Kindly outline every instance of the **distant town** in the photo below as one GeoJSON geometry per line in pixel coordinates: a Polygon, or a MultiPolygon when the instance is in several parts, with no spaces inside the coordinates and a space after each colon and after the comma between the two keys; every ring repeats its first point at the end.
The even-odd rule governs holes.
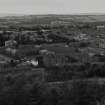
{"type": "MultiPolygon", "coordinates": [[[[71,87],[69,86],[69,82],[77,89],[75,85],[79,82],[77,81],[80,80],[84,83],[85,80],[89,80],[88,83],[93,84],[89,81],[95,81],[97,84],[97,78],[103,80],[105,76],[105,19],[105,15],[31,15],[29,16],[12,16],[0,17],[0,75],[2,87],[12,87],[14,90],[14,86],[19,87],[15,83],[19,84],[20,87],[16,90],[20,90],[21,86],[20,84],[28,84],[25,89],[21,88],[25,91],[29,88],[31,91],[31,85],[35,83],[39,83],[38,86],[40,87],[35,87],[35,92],[31,98],[29,102],[32,103],[32,98],[34,103],[35,104],[26,104],[28,105],[39,105],[34,102],[40,103],[38,99],[44,100],[45,98],[45,103],[40,105],[69,105],[64,102],[69,102],[69,101],[64,93],[60,93],[59,86],[63,88],[67,88],[68,92],[70,92],[71,87]],[[64,101],[60,100],[59,104],[54,104],[59,102],[55,99],[58,97],[65,98],[64,101]],[[41,96],[35,96],[34,100],[32,97],[37,93],[37,89],[41,89],[39,90],[41,96]],[[51,104],[47,99],[53,99],[50,97],[54,97],[51,104]],[[51,89],[52,96],[47,97],[51,89]],[[44,88],[46,93],[43,92],[44,88]]],[[[78,105],[79,101],[76,103],[72,100],[73,96],[72,95],[72,99],[69,95],[71,104],[78,105]]],[[[85,104],[88,105],[102,105],[100,104],[85,104]]],[[[13,105],[15,104],[10,104],[13,105]]]]}

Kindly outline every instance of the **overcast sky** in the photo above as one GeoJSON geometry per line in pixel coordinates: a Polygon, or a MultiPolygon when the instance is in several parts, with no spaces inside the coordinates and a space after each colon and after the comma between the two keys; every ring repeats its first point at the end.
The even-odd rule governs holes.
{"type": "Polygon", "coordinates": [[[24,14],[65,14],[86,13],[105,13],[105,0],[0,0],[0,13],[7,13],[24,14]]]}

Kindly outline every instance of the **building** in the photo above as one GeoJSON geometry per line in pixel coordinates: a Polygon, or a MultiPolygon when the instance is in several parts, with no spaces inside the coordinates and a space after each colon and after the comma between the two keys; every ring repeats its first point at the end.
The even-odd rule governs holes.
{"type": "Polygon", "coordinates": [[[5,52],[6,50],[7,54],[15,56],[17,51],[16,49],[17,45],[17,42],[14,40],[9,40],[5,42],[5,49],[6,47],[5,52]]]}
{"type": "Polygon", "coordinates": [[[5,41],[5,47],[10,48],[15,48],[17,46],[17,42],[14,40],[7,40],[9,41],[5,41]]]}
{"type": "Polygon", "coordinates": [[[97,28],[95,29],[100,30],[105,30],[105,25],[99,25],[95,27],[97,28]]]}
{"type": "Polygon", "coordinates": [[[6,48],[6,52],[11,55],[15,56],[17,51],[16,49],[10,48],[6,48]]]}
{"type": "Polygon", "coordinates": [[[76,52],[75,48],[71,48],[67,46],[63,45],[65,46],[61,45],[63,46],[59,45],[55,45],[57,44],[53,45],[55,44],[52,45],[44,46],[45,47],[44,50],[42,50],[40,54],[42,55],[40,56],[44,56],[42,58],[43,62],[43,65],[47,67],[56,67],[54,66],[62,67],[68,64],[72,63],[79,62],[80,55],[78,55],[80,54],[76,52]]]}
{"type": "Polygon", "coordinates": [[[82,33],[76,36],[74,36],[74,39],[77,40],[81,41],[84,40],[88,40],[89,38],[90,37],[86,34],[82,33]]]}
{"type": "Polygon", "coordinates": [[[62,21],[64,20],[60,21],[61,20],[57,21],[52,21],[51,24],[53,26],[66,25],[70,25],[72,23],[69,21],[62,21]]]}

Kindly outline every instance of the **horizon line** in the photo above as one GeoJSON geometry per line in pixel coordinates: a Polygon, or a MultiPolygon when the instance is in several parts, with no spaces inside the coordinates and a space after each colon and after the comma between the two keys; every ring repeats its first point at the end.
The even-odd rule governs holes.
{"type": "Polygon", "coordinates": [[[17,16],[15,15],[20,16],[18,15],[22,16],[33,15],[105,15],[105,12],[99,12],[101,13],[95,12],[83,12],[85,13],[79,12],[81,13],[24,13],[26,14],[22,13],[0,13],[0,15],[11,16],[17,16]]]}

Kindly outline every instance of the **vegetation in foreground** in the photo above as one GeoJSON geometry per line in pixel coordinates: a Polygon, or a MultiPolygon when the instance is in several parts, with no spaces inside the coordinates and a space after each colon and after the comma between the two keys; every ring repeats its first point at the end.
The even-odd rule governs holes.
{"type": "Polygon", "coordinates": [[[10,74],[3,76],[0,77],[0,104],[3,105],[104,105],[105,97],[105,80],[103,79],[95,79],[87,80],[89,79],[81,80],[74,80],[63,82],[46,83],[42,81],[38,80],[38,78],[35,78],[34,74],[29,72],[27,73],[21,73],[17,75],[14,75],[14,76],[10,74]]]}

